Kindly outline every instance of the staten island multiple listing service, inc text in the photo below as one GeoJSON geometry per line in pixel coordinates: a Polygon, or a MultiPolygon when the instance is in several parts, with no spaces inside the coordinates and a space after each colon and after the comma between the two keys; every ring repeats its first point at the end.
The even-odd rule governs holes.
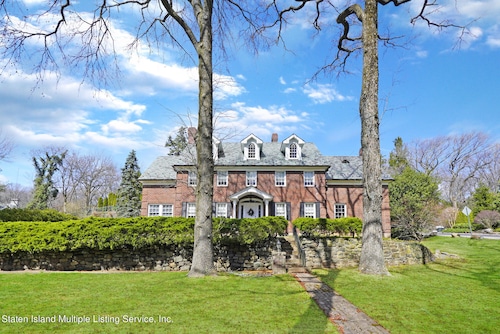
{"type": "Polygon", "coordinates": [[[151,316],[134,316],[124,315],[120,316],[98,315],[87,316],[67,315],[57,315],[47,316],[37,315],[23,316],[1,315],[1,322],[10,324],[17,323],[35,323],[33,324],[42,323],[71,323],[78,324],[99,323],[103,324],[108,323],[118,324],[123,323],[142,323],[146,324],[151,323],[173,323],[171,317],[159,315],[155,317],[151,316]]]}

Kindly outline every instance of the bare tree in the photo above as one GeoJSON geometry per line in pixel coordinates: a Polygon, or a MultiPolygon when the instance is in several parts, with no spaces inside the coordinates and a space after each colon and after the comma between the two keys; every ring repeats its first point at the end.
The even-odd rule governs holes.
{"type": "MultiPolygon", "coordinates": [[[[3,134],[1,130],[0,131],[0,161],[2,161],[6,159],[11,153],[14,148],[14,144],[13,141],[4,135],[3,134]]],[[[0,170],[1,172],[1,167],[0,170]]]]}
{"type": "Polygon", "coordinates": [[[0,39],[3,48],[0,53],[13,62],[28,60],[41,75],[48,69],[57,69],[62,64],[78,69],[77,65],[83,65],[82,75],[101,84],[107,85],[107,76],[103,75],[110,67],[117,66],[117,56],[113,34],[112,18],[120,16],[122,12],[137,13],[136,39],[130,46],[140,46],[140,41],[144,41],[148,47],[159,46],[166,42],[179,46],[198,67],[199,94],[198,103],[198,128],[196,140],[197,154],[197,171],[195,240],[192,266],[188,276],[200,276],[214,273],[212,238],[213,161],[212,152],[213,117],[213,55],[214,39],[221,55],[225,53],[223,36],[229,36],[232,30],[230,26],[240,17],[250,30],[255,28],[250,19],[254,11],[259,11],[253,2],[226,0],[184,0],[176,1],[170,0],[150,1],[127,0],[111,1],[102,0],[93,3],[50,0],[47,4],[47,9],[38,11],[34,14],[21,8],[16,1],[0,1],[3,29],[0,39]],[[24,52],[34,43],[38,48],[38,52],[24,52]],[[92,6],[91,10],[85,12],[81,9],[92,6]],[[194,50],[196,57],[191,57],[190,50],[194,50]]]}
{"type": "MultiPolygon", "coordinates": [[[[381,160],[379,130],[379,113],[378,109],[379,97],[379,79],[378,46],[381,39],[387,44],[392,44],[392,40],[388,38],[382,38],[378,31],[378,4],[386,5],[392,2],[396,7],[411,0],[371,0],[345,1],[347,8],[342,10],[336,2],[317,0],[296,0],[299,4],[279,11],[278,19],[270,27],[279,26],[281,40],[281,29],[286,21],[287,14],[292,13],[305,8],[307,3],[314,3],[316,16],[313,20],[313,24],[318,30],[321,25],[320,18],[323,12],[328,12],[327,8],[332,6],[334,12],[339,13],[336,22],[342,26],[337,46],[337,52],[330,64],[325,65],[322,71],[346,71],[347,60],[358,51],[363,53],[363,67],[359,110],[361,121],[361,144],[363,156],[363,243],[359,267],[360,271],[368,274],[387,275],[389,271],[385,268],[382,240],[383,235],[382,226],[382,195],[381,160]]],[[[438,28],[455,27],[462,29],[462,35],[466,31],[464,27],[460,27],[448,21],[434,22],[428,15],[433,12],[438,0],[423,0],[420,9],[410,21],[414,24],[419,21],[423,21],[429,26],[438,28]]],[[[272,0],[272,7],[279,8],[280,1],[272,0]]]]}
{"type": "MultiPolygon", "coordinates": [[[[480,132],[470,132],[464,134],[444,136],[416,141],[412,143],[409,147],[411,157],[410,164],[416,169],[439,179],[440,185],[440,189],[443,199],[451,203],[454,208],[464,204],[467,198],[474,190],[479,183],[480,178],[486,178],[490,171],[496,173],[491,170],[496,168],[498,155],[497,146],[492,144],[488,135],[480,132]]],[[[494,179],[495,175],[490,178],[494,179]]]]}

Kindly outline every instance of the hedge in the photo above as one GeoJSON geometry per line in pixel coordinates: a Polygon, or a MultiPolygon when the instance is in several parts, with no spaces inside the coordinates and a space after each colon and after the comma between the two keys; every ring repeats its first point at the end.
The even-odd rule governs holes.
{"type": "Polygon", "coordinates": [[[32,209],[27,209],[7,208],[0,211],[0,222],[54,222],[73,220],[78,219],[77,217],[69,214],[65,214],[55,210],[51,209],[42,210],[32,209]]]}
{"type": "MultiPolygon", "coordinates": [[[[192,245],[194,241],[194,218],[170,217],[105,218],[90,217],[85,219],[56,222],[6,222],[0,223],[0,253],[24,251],[32,253],[46,251],[62,251],[84,249],[115,249],[130,248],[139,249],[143,247],[170,245],[192,245]]],[[[249,244],[264,240],[271,236],[283,233],[286,227],[286,220],[279,217],[265,217],[256,219],[214,219],[214,242],[237,242],[245,244],[249,244]]]]}
{"type": "Polygon", "coordinates": [[[307,233],[315,235],[327,235],[336,234],[340,235],[355,234],[360,235],[362,230],[362,220],[356,217],[348,217],[332,219],[324,218],[311,218],[301,217],[293,221],[294,226],[304,233],[307,233]]]}

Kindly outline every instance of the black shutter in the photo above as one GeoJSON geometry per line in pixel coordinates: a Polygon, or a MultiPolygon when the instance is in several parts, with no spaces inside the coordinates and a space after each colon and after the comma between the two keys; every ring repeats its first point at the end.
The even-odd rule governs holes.
{"type": "Polygon", "coordinates": [[[304,204],[302,201],[300,204],[300,217],[304,217],[304,204]]]}
{"type": "Polygon", "coordinates": [[[316,210],[316,218],[320,218],[320,202],[316,202],[315,204],[316,210]]]}
{"type": "Polygon", "coordinates": [[[291,221],[291,204],[290,202],[286,202],[286,219],[290,221],[291,221]]]}
{"type": "Polygon", "coordinates": [[[269,202],[269,216],[275,216],[275,202],[269,202]]]}

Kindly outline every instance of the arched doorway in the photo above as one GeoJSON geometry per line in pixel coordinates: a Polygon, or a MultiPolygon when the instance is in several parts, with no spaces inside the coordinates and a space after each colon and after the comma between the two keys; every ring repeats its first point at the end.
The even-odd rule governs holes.
{"type": "Polygon", "coordinates": [[[256,218],[270,215],[269,214],[269,204],[272,200],[273,196],[254,187],[248,187],[234,194],[229,197],[233,204],[233,212],[232,217],[237,218],[256,218]]]}

